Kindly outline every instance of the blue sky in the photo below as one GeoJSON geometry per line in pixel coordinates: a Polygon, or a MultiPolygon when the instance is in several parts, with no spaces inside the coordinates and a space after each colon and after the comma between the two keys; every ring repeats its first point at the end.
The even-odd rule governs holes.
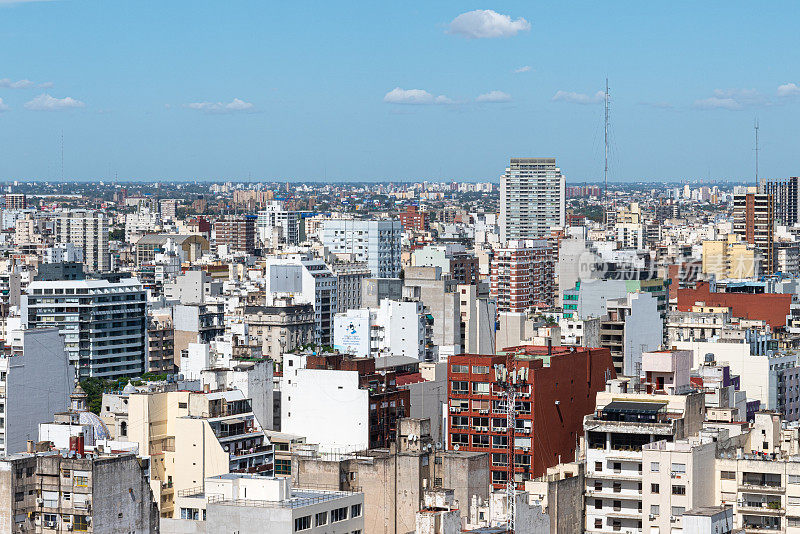
{"type": "Polygon", "coordinates": [[[602,177],[603,109],[597,94],[608,75],[612,94],[612,180],[753,177],[753,119],[760,118],[761,176],[782,177],[800,173],[797,153],[800,112],[800,4],[793,2],[425,2],[336,2],[63,0],[0,2],[0,179],[57,179],[61,177],[60,136],[64,131],[64,177],[82,179],[172,179],[386,180],[445,179],[496,180],[511,156],[555,156],[570,183],[602,177]]]}

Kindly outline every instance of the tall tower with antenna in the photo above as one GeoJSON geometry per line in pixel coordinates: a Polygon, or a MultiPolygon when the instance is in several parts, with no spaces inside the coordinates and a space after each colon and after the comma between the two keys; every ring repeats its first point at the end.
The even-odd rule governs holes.
{"type": "Polygon", "coordinates": [[[609,119],[609,110],[610,100],[608,78],[606,77],[605,91],[604,96],[604,184],[602,201],[603,207],[603,223],[607,223],[607,194],[608,172],[608,159],[609,145],[608,141],[609,119]]]}
{"type": "Polygon", "coordinates": [[[759,125],[758,118],[755,118],[754,121],[755,145],[754,151],[755,155],[755,186],[758,187],[759,185],[759,179],[758,175],[759,171],[759,159],[758,161],[759,153],[759,125]]]}
{"type": "Polygon", "coordinates": [[[61,180],[63,183],[64,179],[64,138],[63,129],[61,132],[60,143],[61,169],[61,180]]]}

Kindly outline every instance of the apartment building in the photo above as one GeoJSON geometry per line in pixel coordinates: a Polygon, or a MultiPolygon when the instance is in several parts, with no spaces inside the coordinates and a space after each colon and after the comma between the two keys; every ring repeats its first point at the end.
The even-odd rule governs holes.
{"type": "Polygon", "coordinates": [[[275,297],[270,306],[245,305],[241,310],[242,321],[248,326],[249,335],[260,342],[263,355],[281,363],[284,352],[292,352],[299,347],[314,342],[315,324],[315,315],[313,305],[309,303],[295,303],[291,297],[275,297]]]}
{"type": "Polygon", "coordinates": [[[0,458],[0,507],[4,510],[0,517],[0,531],[8,533],[46,533],[81,532],[103,534],[148,534],[159,531],[158,511],[148,483],[148,461],[130,453],[106,453],[84,450],[82,440],[75,439],[70,450],[49,450],[43,443],[41,448],[44,452],[29,451],[0,458]]]}
{"type": "Polygon", "coordinates": [[[523,346],[503,349],[512,356],[457,354],[448,361],[448,449],[486,452],[491,454],[491,482],[495,488],[505,487],[508,474],[507,462],[511,436],[507,427],[507,410],[502,389],[495,375],[495,366],[507,366],[510,360],[516,369],[527,368],[527,379],[521,384],[516,404],[516,427],[512,433],[515,458],[515,480],[520,487],[528,480],[544,475],[547,469],[559,463],[572,461],[582,428],[583,415],[593,410],[595,394],[604,389],[606,375],[615,376],[609,350],[571,347],[547,347],[523,346]]]}
{"type": "Polygon", "coordinates": [[[477,257],[467,252],[464,246],[459,244],[449,244],[445,245],[429,245],[413,251],[411,265],[421,267],[439,267],[443,275],[447,275],[460,284],[477,284],[479,276],[479,267],[477,257]]]}
{"type": "Polygon", "coordinates": [[[434,354],[432,348],[432,321],[420,301],[396,301],[385,299],[379,308],[350,310],[341,314],[336,314],[334,321],[334,339],[333,348],[341,352],[361,357],[376,357],[388,355],[404,356],[424,361],[434,361],[434,354]]]}
{"type": "Polygon", "coordinates": [[[279,244],[273,241],[273,229],[280,228],[283,242],[289,245],[298,245],[301,241],[301,237],[305,236],[304,228],[301,223],[302,219],[302,212],[296,211],[285,210],[281,202],[273,201],[268,203],[265,209],[258,212],[256,222],[257,236],[262,243],[268,243],[274,247],[279,244]]]}
{"type": "Polygon", "coordinates": [[[227,247],[228,252],[241,252],[249,254],[254,254],[256,247],[256,216],[246,216],[232,216],[224,217],[214,222],[215,243],[218,247],[223,246],[227,247]]]}
{"type": "Polygon", "coordinates": [[[59,213],[53,218],[53,236],[56,244],[63,244],[70,243],[83,250],[85,264],[89,271],[98,272],[104,272],[110,270],[109,241],[109,223],[105,213],[88,210],[73,210],[59,213]]]}
{"type": "Polygon", "coordinates": [[[397,440],[387,449],[373,449],[338,455],[319,453],[312,450],[298,452],[293,458],[292,478],[295,485],[317,485],[345,491],[360,491],[364,493],[365,534],[381,534],[385,532],[415,532],[416,515],[423,506],[426,490],[452,489],[455,500],[459,503],[459,518],[464,523],[469,518],[471,503],[476,500],[487,500],[489,496],[489,455],[485,452],[448,451],[441,448],[431,437],[429,419],[401,419],[397,440]]]}
{"type": "Polygon", "coordinates": [[[36,280],[30,283],[25,294],[21,296],[21,315],[23,324],[27,329],[57,327],[64,337],[64,346],[79,377],[109,377],[139,376],[148,369],[147,352],[147,327],[146,294],[142,284],[135,278],[115,277],[108,279],[58,280],[54,281],[36,280]]]}
{"type": "Polygon", "coordinates": [[[371,272],[366,263],[336,261],[332,261],[327,264],[329,268],[337,280],[337,302],[336,313],[342,313],[352,309],[357,309],[362,307],[362,286],[364,281],[371,276],[371,272]]]}
{"type": "Polygon", "coordinates": [[[761,256],[764,274],[774,274],[775,261],[774,254],[775,245],[774,234],[775,208],[775,200],[773,194],[759,193],[755,187],[749,187],[744,191],[734,194],[733,203],[733,231],[741,240],[755,245],[761,256]]]}
{"type": "MultiPolygon", "coordinates": [[[[662,440],[674,441],[695,435],[701,430],[705,414],[703,394],[693,392],[680,395],[655,395],[627,392],[627,379],[609,381],[605,391],[597,393],[595,412],[585,416],[583,424],[586,447],[586,519],[585,532],[590,533],[602,533],[616,531],[642,532],[646,511],[643,502],[644,484],[649,484],[649,478],[644,476],[643,446],[662,440]]],[[[687,384],[677,383],[681,388],[687,384]]]]}
{"type": "Polygon", "coordinates": [[[13,330],[8,333],[4,352],[0,355],[0,454],[13,454],[26,450],[26,441],[37,435],[39,424],[51,421],[53,414],[67,409],[70,394],[73,389],[75,370],[64,349],[63,337],[56,328],[43,328],[32,330],[13,330]]]}
{"type": "Polygon", "coordinates": [[[396,439],[398,420],[410,415],[410,391],[397,388],[397,373],[393,370],[377,372],[374,358],[358,358],[337,354],[310,355],[302,354],[284,354],[283,375],[280,382],[281,400],[281,431],[306,436],[308,442],[318,444],[321,451],[340,452],[360,451],[369,448],[386,447],[396,439]]]}
{"type": "Polygon", "coordinates": [[[511,241],[503,248],[495,249],[491,268],[491,283],[490,296],[496,300],[498,312],[526,312],[538,305],[552,305],[554,301],[553,271],[555,262],[551,247],[546,240],[528,240],[526,241],[511,241]]]}
{"type": "Polygon", "coordinates": [[[500,189],[500,238],[503,243],[512,240],[537,239],[549,235],[551,228],[565,226],[565,178],[556,164],[555,158],[511,158],[510,164],[501,178],[500,189]]]}
{"type": "Polygon", "coordinates": [[[322,260],[315,259],[309,254],[292,254],[285,257],[273,258],[268,258],[265,265],[266,281],[266,292],[268,301],[274,297],[289,294],[293,295],[295,302],[312,304],[314,309],[315,330],[313,341],[318,344],[329,345],[333,342],[333,320],[337,307],[337,278],[322,260]]]}
{"type": "Polygon", "coordinates": [[[27,208],[26,194],[12,193],[8,193],[4,195],[5,203],[4,209],[9,210],[23,210],[27,208]]]}
{"type": "Polygon", "coordinates": [[[220,532],[235,532],[239,534],[257,534],[261,532],[323,534],[331,532],[347,534],[357,534],[364,531],[364,494],[359,492],[337,491],[321,489],[293,487],[290,479],[270,477],[251,474],[232,473],[205,478],[203,487],[185,491],[177,499],[181,517],[162,521],[161,534],[185,534],[189,528],[193,532],[213,533],[220,532]]]}
{"type": "Polygon", "coordinates": [[[103,420],[110,428],[120,428],[116,419],[124,420],[128,440],[137,443],[140,451],[148,451],[151,459],[150,484],[162,517],[179,517],[180,511],[175,509],[176,492],[202,486],[205,477],[235,472],[244,472],[272,475],[274,467],[273,449],[253,411],[252,399],[246,398],[240,390],[219,390],[210,392],[170,391],[127,392],[120,396],[104,394],[103,405],[103,420]],[[105,410],[113,405],[117,410],[105,410]]]}
{"type": "Polygon", "coordinates": [[[148,366],[147,371],[158,374],[166,373],[168,374],[175,373],[178,368],[178,364],[175,359],[174,327],[171,314],[163,313],[156,313],[148,316],[148,366]]]}
{"type": "Polygon", "coordinates": [[[657,299],[649,293],[629,293],[623,298],[607,300],[605,304],[607,315],[600,320],[599,340],[600,346],[610,350],[617,373],[629,376],[638,376],[641,368],[642,352],[659,348],[663,340],[663,321],[658,309],[657,299]]]}
{"type": "MultiPolygon", "coordinates": [[[[674,442],[663,440],[642,445],[642,458],[643,480],[641,493],[642,497],[642,532],[651,532],[668,533],[685,528],[683,515],[688,511],[715,505],[714,479],[708,474],[714,464],[717,447],[717,441],[712,436],[691,436],[674,442]]],[[[612,486],[612,500],[614,492],[621,486],[612,486]]]]}
{"type": "Polygon", "coordinates": [[[401,221],[402,229],[407,232],[411,231],[421,233],[427,231],[429,227],[429,223],[426,210],[421,210],[417,205],[407,205],[405,211],[400,212],[398,215],[399,220],[401,221]]]}
{"type": "Polygon", "coordinates": [[[322,242],[332,253],[353,255],[354,261],[366,262],[373,276],[379,278],[395,278],[400,275],[401,265],[401,247],[402,225],[399,220],[391,219],[375,220],[333,219],[323,221],[322,242]]]}

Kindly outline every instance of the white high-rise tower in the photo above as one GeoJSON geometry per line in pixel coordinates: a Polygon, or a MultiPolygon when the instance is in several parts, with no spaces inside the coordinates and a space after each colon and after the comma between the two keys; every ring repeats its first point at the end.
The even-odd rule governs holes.
{"type": "Polygon", "coordinates": [[[556,163],[555,158],[511,158],[510,165],[501,179],[500,196],[500,229],[502,241],[540,238],[549,235],[551,228],[565,226],[565,179],[556,163]]]}

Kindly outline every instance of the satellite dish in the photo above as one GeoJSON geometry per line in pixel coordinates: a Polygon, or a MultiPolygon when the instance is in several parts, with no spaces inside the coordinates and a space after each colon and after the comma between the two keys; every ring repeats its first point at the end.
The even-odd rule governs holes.
{"type": "Polygon", "coordinates": [[[436,445],[436,450],[441,450],[442,448],[442,444],[441,442],[437,442],[436,445]]]}
{"type": "Polygon", "coordinates": [[[461,448],[460,447],[457,443],[455,446],[454,444],[454,450],[457,451],[461,448]]]}

